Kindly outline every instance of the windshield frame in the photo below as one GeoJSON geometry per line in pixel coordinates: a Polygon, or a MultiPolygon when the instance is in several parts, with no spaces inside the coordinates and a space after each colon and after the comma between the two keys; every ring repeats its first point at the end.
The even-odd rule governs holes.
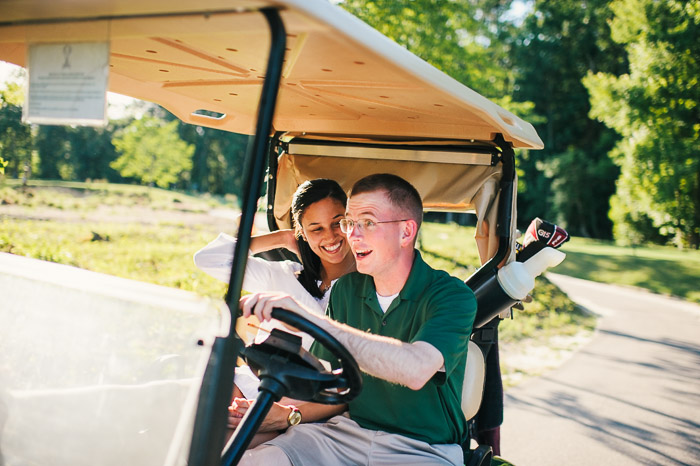
{"type": "MultiPolygon", "coordinates": [[[[195,422],[188,464],[194,466],[220,464],[227,422],[228,406],[233,388],[233,374],[243,343],[235,331],[238,314],[238,307],[251,239],[254,217],[265,174],[269,140],[281,78],[286,44],[285,27],[278,10],[274,8],[264,8],[259,11],[265,17],[270,29],[271,39],[266,72],[259,104],[255,133],[245,161],[243,199],[241,205],[242,210],[228,289],[225,300],[231,314],[231,324],[227,337],[218,337],[213,346],[210,360],[202,384],[195,422]]],[[[228,455],[234,465],[240,459],[248,442],[259,426],[243,422],[234,434],[234,442],[229,446],[228,455]]]]}

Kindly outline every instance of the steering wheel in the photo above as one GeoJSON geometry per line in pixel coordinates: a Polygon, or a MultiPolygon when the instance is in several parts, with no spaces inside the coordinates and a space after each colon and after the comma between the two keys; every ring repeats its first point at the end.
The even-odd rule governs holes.
{"type": "Polygon", "coordinates": [[[301,346],[301,337],[282,331],[275,328],[264,342],[246,347],[241,354],[252,369],[257,370],[261,381],[260,390],[265,389],[279,395],[305,401],[311,401],[326,404],[343,404],[352,400],[360,393],[362,386],[362,376],[357,362],[342,344],[329,333],[317,325],[296,313],[280,308],[275,308],[272,312],[272,317],[310,335],[336,358],[340,364],[340,370],[330,371],[326,370],[319,360],[301,346]]]}

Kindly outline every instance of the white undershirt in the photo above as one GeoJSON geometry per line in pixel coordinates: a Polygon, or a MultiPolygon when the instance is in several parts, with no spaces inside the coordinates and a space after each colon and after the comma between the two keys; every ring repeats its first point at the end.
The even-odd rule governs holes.
{"type": "Polygon", "coordinates": [[[392,295],[388,296],[382,296],[377,293],[377,298],[380,306],[383,312],[386,313],[391,304],[394,300],[399,294],[400,293],[396,293],[392,295]]]}

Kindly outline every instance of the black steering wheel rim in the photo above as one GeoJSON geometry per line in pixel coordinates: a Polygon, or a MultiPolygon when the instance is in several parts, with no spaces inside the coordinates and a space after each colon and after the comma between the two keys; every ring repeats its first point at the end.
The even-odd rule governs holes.
{"type": "Polygon", "coordinates": [[[306,318],[294,312],[281,308],[274,308],[271,314],[272,318],[276,319],[309,335],[326,349],[339,361],[341,370],[323,374],[323,387],[344,387],[342,392],[324,389],[316,393],[310,401],[326,404],[342,404],[347,403],[359,395],[362,387],[362,376],[358,364],[348,350],[334,337],[328,332],[306,318]]]}

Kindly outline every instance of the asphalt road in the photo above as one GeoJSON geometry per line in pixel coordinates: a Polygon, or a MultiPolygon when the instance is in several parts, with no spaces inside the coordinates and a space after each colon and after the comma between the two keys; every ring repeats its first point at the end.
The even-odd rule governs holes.
{"type": "Polygon", "coordinates": [[[557,369],[510,389],[506,392],[504,423],[501,430],[501,455],[518,466],[576,465],[700,465],[700,306],[634,289],[595,283],[549,273],[548,278],[563,289],[572,299],[600,316],[597,329],[591,341],[557,369]]]}

